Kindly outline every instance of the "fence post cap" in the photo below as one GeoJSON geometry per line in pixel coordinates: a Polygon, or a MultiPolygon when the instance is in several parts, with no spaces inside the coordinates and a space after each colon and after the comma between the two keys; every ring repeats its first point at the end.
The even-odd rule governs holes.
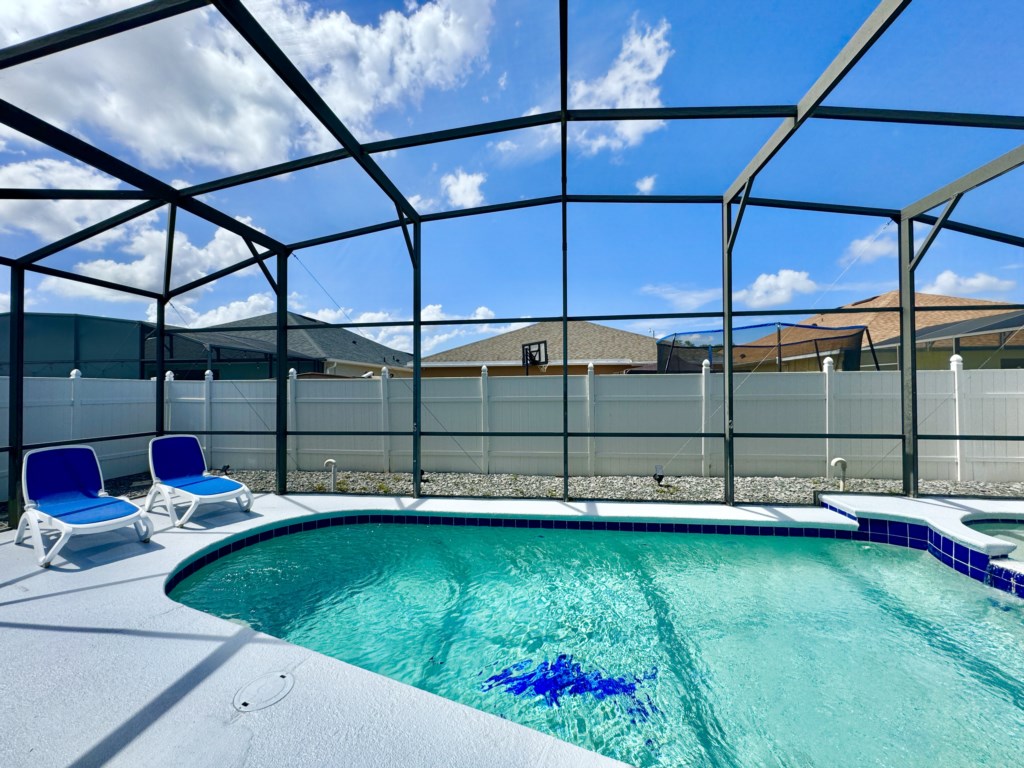
{"type": "Polygon", "coordinates": [[[386,379],[390,377],[390,369],[386,366],[382,366],[380,375],[382,379],[386,379]]]}
{"type": "Polygon", "coordinates": [[[77,368],[70,371],[70,379],[78,379],[82,378],[82,372],[77,368]]]}
{"type": "Polygon", "coordinates": [[[588,374],[592,374],[595,370],[593,361],[588,364],[587,370],[588,374]]]}
{"type": "Polygon", "coordinates": [[[824,359],[823,364],[823,369],[829,371],[834,370],[834,359],[830,356],[824,359]]]}
{"type": "Polygon", "coordinates": [[[204,381],[214,381],[214,374],[212,370],[206,370],[204,373],[204,381]]]}
{"type": "Polygon", "coordinates": [[[294,380],[297,378],[297,370],[294,368],[290,368],[288,372],[288,375],[289,379],[294,380]]]}
{"type": "Polygon", "coordinates": [[[481,368],[481,375],[483,376],[487,376],[488,374],[488,367],[484,364],[481,368]]]}
{"type": "Polygon", "coordinates": [[[958,354],[955,354],[950,357],[950,366],[951,370],[963,370],[963,360],[962,356],[958,354]]]}
{"type": "Polygon", "coordinates": [[[172,371],[167,371],[165,374],[165,381],[174,381],[175,377],[172,371]]]}
{"type": "Polygon", "coordinates": [[[705,358],[702,362],[702,373],[706,373],[710,372],[711,364],[710,360],[705,358]]]}

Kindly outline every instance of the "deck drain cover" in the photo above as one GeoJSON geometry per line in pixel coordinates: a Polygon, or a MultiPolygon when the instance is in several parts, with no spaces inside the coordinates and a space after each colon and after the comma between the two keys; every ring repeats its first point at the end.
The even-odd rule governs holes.
{"type": "Polygon", "coordinates": [[[284,672],[274,672],[262,676],[254,680],[243,687],[236,693],[233,704],[236,709],[242,712],[249,712],[258,710],[271,706],[285,697],[291,690],[294,684],[294,679],[292,675],[284,672]]]}

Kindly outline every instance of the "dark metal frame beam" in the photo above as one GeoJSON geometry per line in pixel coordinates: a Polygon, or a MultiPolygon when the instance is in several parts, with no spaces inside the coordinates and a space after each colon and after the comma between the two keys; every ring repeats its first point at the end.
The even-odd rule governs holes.
{"type": "Polygon", "coordinates": [[[901,210],[901,217],[909,219],[913,219],[948,201],[1019,167],[1024,165],[1024,143],[990,162],[976,169],[901,210]]]}
{"type": "Polygon", "coordinates": [[[367,174],[405,215],[413,221],[419,221],[419,214],[397,187],[372,158],[314,88],[239,0],[214,0],[214,4],[225,18],[267,64],[298,99],[347,151],[367,174]]]}
{"type": "Polygon", "coordinates": [[[942,212],[935,222],[922,244],[919,246],[910,263],[910,270],[915,270],[922,259],[934,242],[939,233],[948,220],[950,216],[962,197],[962,193],[958,193],[951,198],[942,212]]]}
{"type": "MultiPolygon", "coordinates": [[[[1024,130],[1024,117],[965,113],[818,106],[809,117],[822,119],[1024,130]]],[[[796,117],[797,106],[780,106],[670,107],[640,109],[568,110],[568,122],[631,120],[648,120],[765,119],[775,117],[796,117]]],[[[362,149],[369,155],[561,123],[560,112],[554,111],[365,143],[362,149]]],[[[301,158],[195,185],[181,190],[182,195],[196,196],[348,159],[353,156],[344,148],[301,158]]]]}
{"type": "Polygon", "coordinates": [[[0,193],[0,199],[17,200],[150,200],[152,195],[136,190],[117,189],[111,190],[61,189],[17,188],[1,188],[0,193]]]}
{"type": "Polygon", "coordinates": [[[724,197],[727,202],[732,201],[746,183],[760,172],[861,58],[882,35],[909,4],[911,0],[882,0],[797,105],[796,115],[786,118],[746,167],[727,189],[724,197]]]}
{"type": "Polygon", "coordinates": [[[562,442],[563,476],[562,500],[569,501],[569,414],[568,395],[569,343],[568,320],[568,187],[567,178],[568,142],[568,0],[559,0],[559,76],[560,98],[560,158],[561,260],[562,314],[561,318],[562,338],[562,442]]]}
{"type": "Polygon", "coordinates": [[[722,266],[723,368],[723,464],[724,502],[728,505],[734,505],[735,499],[734,392],[732,310],[732,249],[735,239],[731,204],[727,199],[721,202],[722,224],[722,266]]]}
{"type": "Polygon", "coordinates": [[[911,265],[914,254],[913,219],[903,217],[898,223],[898,241],[900,313],[900,343],[899,347],[901,388],[902,452],[902,475],[904,496],[917,497],[919,489],[918,418],[917,387],[915,297],[914,272],[911,265]]]}
{"type": "Polygon", "coordinates": [[[50,55],[204,7],[209,4],[209,0],[152,0],[147,3],[123,10],[18,44],[0,50],[0,70],[50,55]]]}
{"type": "Polygon", "coordinates": [[[79,244],[107,231],[158,209],[165,203],[161,200],[153,200],[136,206],[83,229],[75,233],[26,254],[18,259],[19,264],[29,266],[61,251],[79,244]]]}
{"type": "Polygon", "coordinates": [[[289,376],[288,367],[288,268],[289,254],[284,251],[276,253],[277,257],[276,345],[276,356],[275,449],[276,491],[279,496],[287,494],[287,482],[288,403],[289,376]]]}
{"type": "Polygon", "coordinates": [[[241,222],[200,201],[181,194],[177,189],[121,160],[46,122],[4,100],[0,100],[0,122],[42,143],[142,190],[165,203],[177,203],[181,208],[218,226],[274,250],[284,250],[284,245],[256,229],[241,222]]]}
{"type": "Polygon", "coordinates": [[[421,494],[422,448],[422,347],[421,339],[422,327],[422,226],[420,221],[413,221],[413,243],[414,253],[412,269],[413,331],[413,363],[412,402],[413,429],[412,442],[412,476],[413,498],[419,498],[421,494]]]}
{"type": "Polygon", "coordinates": [[[24,344],[25,318],[25,269],[14,265],[10,270],[9,357],[8,404],[8,526],[13,528],[18,525],[23,507],[21,486],[24,443],[24,344]]]}

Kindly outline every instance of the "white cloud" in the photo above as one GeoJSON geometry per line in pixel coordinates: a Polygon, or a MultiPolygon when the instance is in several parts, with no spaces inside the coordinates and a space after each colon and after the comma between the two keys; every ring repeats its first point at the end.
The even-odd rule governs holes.
{"type": "MultiPolygon", "coordinates": [[[[149,166],[166,167],[176,162],[239,171],[281,161],[300,153],[334,146],[333,141],[238,34],[212,9],[201,9],[4,72],[5,98],[66,128],[92,136],[104,136],[124,146],[149,166]],[[59,99],[52,84],[61,83],[59,99]]],[[[261,0],[249,4],[253,12],[354,133],[363,138],[380,135],[373,122],[384,112],[417,105],[428,89],[453,89],[463,84],[476,64],[486,61],[493,0],[439,0],[382,14],[375,25],[358,25],[343,11],[318,10],[303,0],[261,0]]],[[[0,3],[0,45],[8,45],[82,21],[82,4],[53,0],[34,0],[30,3],[0,3]]],[[[125,5],[118,0],[98,0],[90,5],[87,16],[96,17],[125,5]]],[[[11,145],[20,139],[5,131],[2,141],[11,145]]]]}
{"type": "MultiPolygon", "coordinates": [[[[670,57],[674,54],[668,40],[670,26],[664,18],[654,27],[639,23],[635,15],[623,39],[620,52],[608,71],[592,80],[573,80],[570,84],[570,107],[577,109],[622,108],[651,108],[663,106],[658,83],[670,57]]],[[[664,121],[622,121],[615,123],[591,123],[573,122],[569,126],[571,148],[592,156],[603,150],[617,151],[639,145],[646,135],[663,127],[664,121]]],[[[551,124],[517,132],[518,141],[506,140],[490,145],[506,159],[529,160],[552,153],[560,147],[560,125],[551,124]]],[[[538,105],[525,112],[524,117],[558,109],[555,104],[549,103],[545,109],[538,105]]]]}
{"type": "MultiPolygon", "coordinates": [[[[898,254],[897,229],[894,222],[890,221],[879,227],[868,236],[852,240],[840,258],[839,265],[843,267],[848,267],[855,263],[868,264],[883,258],[897,258],[898,254]]],[[[914,222],[914,229],[915,242],[920,242],[931,229],[930,225],[914,222]]]]}
{"type": "MultiPolygon", "coordinates": [[[[56,241],[135,205],[139,201],[69,200],[30,200],[0,199],[0,232],[22,231],[31,233],[46,243],[56,241]]],[[[83,165],[65,160],[40,158],[0,166],[0,187],[20,188],[110,190],[120,188],[118,181],[100,172],[83,165]]],[[[127,231],[152,221],[155,213],[147,217],[138,219],[127,226],[108,231],[82,244],[84,248],[99,248],[125,237],[127,231]]]]}
{"type": "MultiPolygon", "coordinates": [[[[73,272],[118,284],[155,291],[162,291],[166,237],[166,230],[147,225],[132,230],[127,241],[117,249],[128,258],[121,259],[107,257],[78,262],[72,268],[73,272]]],[[[252,256],[241,238],[226,230],[218,228],[209,242],[201,247],[192,243],[186,234],[180,231],[174,234],[173,285],[181,285],[248,258],[252,256]]],[[[120,293],[86,284],[49,276],[40,281],[40,290],[67,297],[85,297],[111,301],[149,301],[144,298],[125,293],[120,293]]],[[[178,300],[179,307],[191,303],[189,298],[178,300]]],[[[250,219],[238,218],[245,223],[251,225],[250,219]]],[[[212,290],[212,284],[208,284],[204,290],[212,290]]]]}
{"type": "Polygon", "coordinates": [[[656,180],[656,174],[643,177],[635,182],[635,186],[639,193],[643,195],[648,195],[652,193],[654,189],[656,180]]]}
{"type": "Polygon", "coordinates": [[[435,199],[422,196],[418,194],[413,194],[408,198],[411,205],[420,213],[428,213],[437,209],[438,205],[438,201],[435,199]]]}
{"type": "Polygon", "coordinates": [[[740,301],[753,308],[762,308],[776,306],[789,302],[795,293],[804,294],[815,292],[818,288],[815,282],[810,279],[806,271],[798,271],[787,269],[781,269],[777,274],[762,274],[747,288],[733,292],[734,300],[740,301]]]}
{"type": "MultiPolygon", "coordinates": [[[[32,289],[25,288],[25,304],[26,308],[31,308],[37,306],[41,303],[35,293],[32,289]]],[[[9,292],[0,292],[0,312],[10,312],[10,302],[11,296],[9,292]]]]}
{"type": "Polygon", "coordinates": [[[1013,290],[1016,286],[1016,281],[1007,279],[1001,279],[985,273],[979,272],[971,276],[961,276],[951,270],[945,270],[935,277],[934,281],[920,288],[922,292],[927,293],[957,296],[975,296],[989,294],[1000,294],[1013,290]]]}
{"type": "Polygon", "coordinates": [[[508,75],[507,70],[500,75],[498,82],[498,86],[500,90],[505,90],[507,83],[508,79],[508,75]]]}
{"type": "MultiPolygon", "coordinates": [[[[664,18],[654,27],[639,24],[635,15],[629,30],[623,39],[620,52],[610,69],[604,75],[589,81],[583,80],[573,81],[570,90],[570,106],[576,109],[620,108],[649,108],[662,106],[658,81],[669,59],[674,53],[667,39],[670,26],[664,18]]],[[[665,124],[661,121],[622,121],[615,123],[574,124],[574,141],[588,154],[595,154],[604,149],[616,151],[640,144],[647,134],[659,129],[665,124]]]]}
{"type": "MultiPolygon", "coordinates": [[[[480,324],[449,326],[424,326],[421,342],[424,355],[449,347],[456,340],[468,341],[511,331],[524,327],[530,323],[514,323],[503,325],[496,325],[486,322],[496,316],[487,306],[479,306],[469,315],[445,313],[441,304],[423,306],[421,313],[422,320],[429,321],[460,320],[464,319],[479,320],[480,324]]],[[[350,308],[336,308],[303,312],[307,316],[329,323],[370,323],[407,322],[412,319],[405,315],[388,311],[370,311],[358,312],[350,308]]],[[[385,327],[376,328],[354,328],[353,331],[387,346],[408,352],[412,352],[412,329],[408,327],[385,327]]]]}
{"type": "Polygon", "coordinates": [[[898,254],[898,245],[895,233],[890,225],[886,224],[878,228],[871,234],[863,238],[854,239],[847,247],[839,260],[839,265],[845,267],[857,262],[864,264],[871,263],[882,258],[896,258],[898,254]]]}
{"type": "MultiPolygon", "coordinates": [[[[205,312],[200,312],[180,301],[173,301],[167,313],[167,324],[198,328],[232,322],[276,311],[276,297],[268,293],[251,294],[247,299],[233,301],[205,312]]],[[[147,309],[147,319],[155,322],[155,306],[147,309]]]]}
{"type": "Polygon", "coordinates": [[[666,284],[649,284],[641,287],[641,293],[656,296],[663,299],[679,312],[686,312],[693,311],[711,302],[721,299],[722,291],[716,288],[703,289],[681,288],[666,284]]]}
{"type": "Polygon", "coordinates": [[[487,177],[485,173],[467,173],[460,168],[453,174],[445,174],[441,179],[441,186],[452,208],[471,208],[483,205],[484,201],[484,196],[480,189],[481,185],[485,182],[487,177]]]}

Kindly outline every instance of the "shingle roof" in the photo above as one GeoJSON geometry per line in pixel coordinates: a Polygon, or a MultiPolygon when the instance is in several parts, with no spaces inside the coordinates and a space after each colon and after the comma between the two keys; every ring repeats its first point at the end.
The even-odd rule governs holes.
{"type": "MultiPolygon", "coordinates": [[[[986,312],[983,317],[976,317],[954,322],[935,325],[916,335],[917,342],[928,342],[967,337],[977,337],[1010,332],[1015,335],[1021,332],[1021,328],[1024,324],[1024,309],[994,314],[986,312]]],[[[876,345],[883,346],[895,345],[899,341],[898,337],[877,342],[876,345]]]]}
{"type": "MultiPolygon", "coordinates": [[[[873,310],[899,307],[899,291],[891,291],[862,301],[852,303],[843,308],[863,308],[863,313],[838,314],[823,313],[798,322],[802,325],[840,326],[861,325],[867,326],[873,343],[899,336],[900,316],[898,312],[878,312],[873,310]]],[[[915,293],[915,307],[949,307],[940,311],[919,312],[915,315],[917,330],[939,325],[995,315],[1004,312],[1001,302],[978,299],[957,297],[935,294],[915,293]],[[994,310],[957,310],[956,306],[992,305],[994,310]]],[[[867,335],[863,342],[867,345],[867,335]]]]}
{"type": "MultiPolygon", "coordinates": [[[[554,321],[533,324],[523,328],[441,352],[424,358],[424,364],[441,363],[455,363],[478,364],[501,362],[519,364],[522,359],[522,345],[546,340],[549,362],[560,363],[562,356],[562,322],[554,321]]],[[[571,321],[569,325],[569,360],[582,362],[623,361],[637,364],[653,362],[657,360],[656,341],[650,337],[584,321],[571,321]]]]}
{"type": "MultiPolygon", "coordinates": [[[[334,328],[320,321],[290,312],[288,316],[289,325],[302,325],[322,329],[318,330],[290,329],[288,335],[289,353],[297,357],[391,366],[408,366],[412,358],[411,354],[390,348],[343,328],[334,328]]],[[[272,353],[276,352],[276,331],[234,331],[230,329],[251,326],[271,326],[276,324],[276,314],[267,314],[218,325],[211,328],[223,329],[225,333],[180,334],[202,344],[211,344],[237,349],[249,349],[272,353]]]]}

